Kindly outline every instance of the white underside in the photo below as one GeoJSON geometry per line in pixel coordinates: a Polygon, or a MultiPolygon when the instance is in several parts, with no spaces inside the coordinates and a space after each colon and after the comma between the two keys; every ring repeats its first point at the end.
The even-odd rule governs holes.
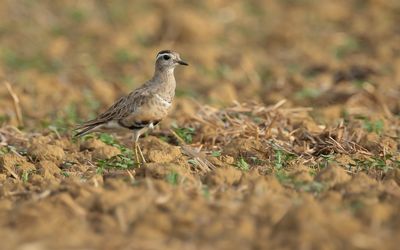
{"type": "Polygon", "coordinates": [[[126,128],[121,126],[117,121],[110,121],[108,122],[99,126],[101,126],[101,128],[110,129],[123,129],[127,130],[126,128]]]}
{"type": "MultiPolygon", "coordinates": [[[[98,126],[92,130],[111,130],[116,132],[121,131],[133,131],[129,129],[120,125],[117,121],[110,121],[106,123],[98,126]]],[[[144,133],[147,129],[154,129],[154,127],[153,123],[150,123],[148,126],[138,130],[135,130],[134,133],[138,133],[140,135],[144,133]]]]}
{"type": "Polygon", "coordinates": [[[133,132],[133,138],[136,142],[137,141],[139,137],[149,129],[154,129],[154,127],[153,123],[150,123],[148,126],[141,129],[135,130],[131,130],[122,126],[116,121],[110,121],[106,123],[105,124],[99,125],[95,127],[89,131],[84,134],[89,133],[97,131],[112,132],[126,132],[128,131],[133,132]]]}

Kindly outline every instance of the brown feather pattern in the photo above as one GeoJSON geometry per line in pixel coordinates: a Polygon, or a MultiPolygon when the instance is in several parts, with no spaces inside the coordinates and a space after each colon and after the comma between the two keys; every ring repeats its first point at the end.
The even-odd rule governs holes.
{"type": "MultiPolygon", "coordinates": [[[[119,127],[136,129],[138,124],[156,124],[166,116],[170,110],[172,101],[174,97],[176,84],[173,72],[175,65],[172,59],[170,62],[160,59],[156,61],[155,69],[155,73],[152,79],[148,81],[143,85],[126,96],[120,98],[109,108],[95,119],[85,122],[77,127],[75,130],[79,132],[74,136],[81,136],[101,128],[109,126],[110,122],[114,122],[119,127]]],[[[171,53],[171,58],[176,60],[180,60],[179,53],[166,51],[166,53],[171,53]]]]}

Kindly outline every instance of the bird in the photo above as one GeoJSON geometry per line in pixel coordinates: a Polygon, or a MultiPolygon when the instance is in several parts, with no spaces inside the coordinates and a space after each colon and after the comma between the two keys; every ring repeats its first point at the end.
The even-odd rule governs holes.
{"type": "Polygon", "coordinates": [[[147,163],[138,142],[139,138],[146,130],[154,128],[162,119],[166,117],[171,109],[173,100],[175,95],[176,83],[174,72],[175,67],[179,65],[189,66],[189,64],[180,58],[180,56],[177,52],[170,50],[161,50],[156,54],[155,67],[153,77],[138,88],[134,90],[127,95],[121,97],[112,104],[107,110],[96,117],[79,125],[75,129],[76,132],[75,137],[80,137],[93,132],[99,131],[120,130],[131,131],[133,134],[133,149],[135,156],[135,160],[138,165],[147,163]]]}

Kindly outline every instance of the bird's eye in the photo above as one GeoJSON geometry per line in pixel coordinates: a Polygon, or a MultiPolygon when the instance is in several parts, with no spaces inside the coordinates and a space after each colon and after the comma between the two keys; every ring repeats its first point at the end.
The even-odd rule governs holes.
{"type": "Polygon", "coordinates": [[[165,60],[169,60],[170,58],[170,56],[166,55],[164,55],[163,58],[165,60]]]}

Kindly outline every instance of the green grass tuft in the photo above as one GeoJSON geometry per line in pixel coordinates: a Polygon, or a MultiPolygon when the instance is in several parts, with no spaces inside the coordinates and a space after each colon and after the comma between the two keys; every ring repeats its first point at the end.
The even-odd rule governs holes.
{"type": "Polygon", "coordinates": [[[105,169],[114,168],[123,169],[127,169],[131,168],[135,166],[135,163],[133,159],[133,154],[132,150],[125,147],[117,143],[115,139],[112,135],[105,133],[103,133],[99,135],[99,140],[100,140],[106,144],[109,145],[113,146],[119,149],[122,153],[109,159],[103,160],[98,160],[98,166],[97,173],[101,174],[102,173],[103,173],[105,169]]]}
{"type": "Polygon", "coordinates": [[[250,167],[250,166],[245,160],[243,157],[240,157],[238,161],[237,161],[235,166],[241,170],[244,171],[249,171],[250,167]]]}
{"type": "Polygon", "coordinates": [[[195,129],[190,127],[186,128],[180,128],[175,125],[173,128],[176,134],[187,143],[189,144],[192,143],[193,139],[193,135],[195,135],[195,129]]]}
{"type": "Polygon", "coordinates": [[[166,181],[172,185],[178,185],[179,178],[179,174],[177,172],[173,171],[171,171],[171,172],[167,174],[165,178],[166,178],[166,181]]]}
{"type": "Polygon", "coordinates": [[[368,119],[365,119],[363,125],[364,129],[370,133],[372,133],[372,132],[377,134],[380,135],[382,134],[384,127],[384,122],[381,120],[372,121],[368,119]]]}

